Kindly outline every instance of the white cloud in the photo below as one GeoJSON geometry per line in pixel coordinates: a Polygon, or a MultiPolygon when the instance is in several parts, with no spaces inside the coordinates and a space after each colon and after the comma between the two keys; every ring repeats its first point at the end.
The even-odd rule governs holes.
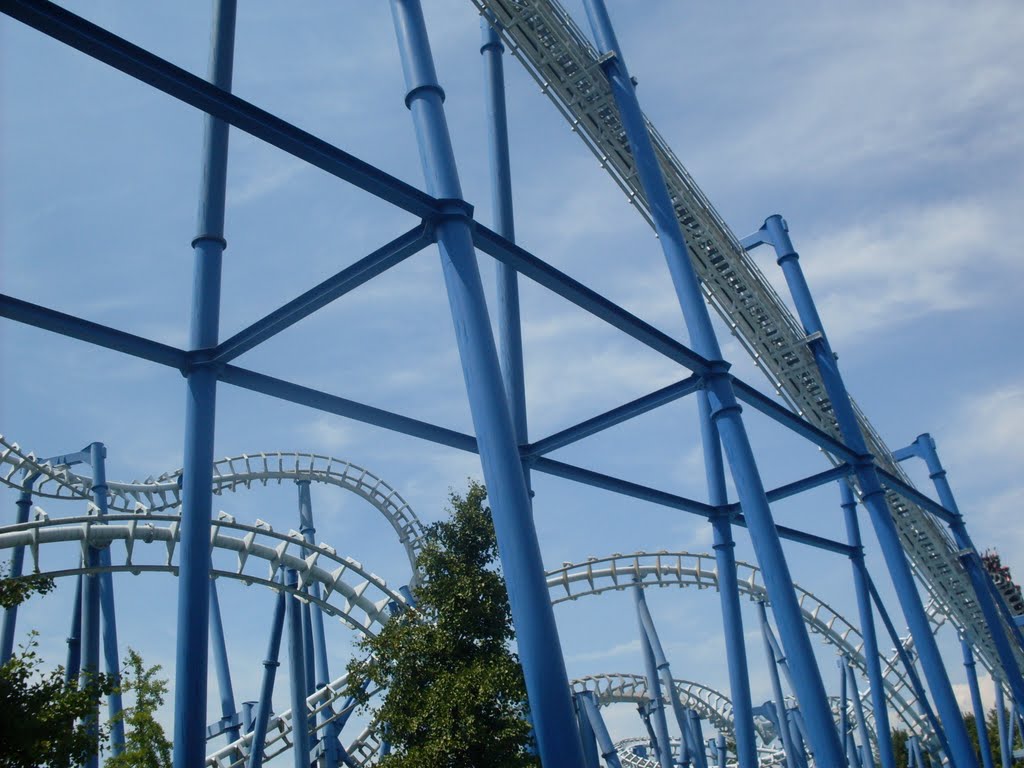
{"type": "Polygon", "coordinates": [[[309,446],[311,450],[320,451],[336,454],[339,450],[349,447],[352,443],[352,428],[348,422],[340,417],[324,414],[320,414],[312,420],[298,426],[297,431],[301,437],[309,446]]]}

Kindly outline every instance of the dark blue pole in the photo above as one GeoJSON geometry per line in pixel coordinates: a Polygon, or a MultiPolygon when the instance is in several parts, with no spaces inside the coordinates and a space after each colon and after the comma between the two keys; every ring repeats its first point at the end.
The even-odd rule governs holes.
{"type": "Polygon", "coordinates": [[[861,763],[866,766],[872,765],[874,761],[871,757],[871,749],[868,731],[862,701],[859,693],[855,674],[847,659],[843,658],[843,663],[850,687],[850,695],[853,702],[857,729],[861,741],[863,756],[861,763]]]}
{"type": "Polygon", "coordinates": [[[776,708],[776,718],[780,738],[782,742],[788,768],[798,768],[797,757],[790,730],[787,710],[778,669],[778,664],[775,652],[769,637],[769,631],[765,603],[760,600],[757,604],[768,669],[776,708]]]}
{"type": "Polygon", "coordinates": [[[866,663],[876,730],[876,741],[882,768],[896,768],[883,678],[880,665],[877,637],[867,580],[863,549],[856,509],[856,502],[849,480],[840,480],[841,504],[843,508],[848,541],[855,551],[850,557],[863,641],[863,653],[866,663]]]}
{"type": "Polygon", "coordinates": [[[717,768],[726,768],[727,755],[726,750],[726,740],[724,734],[718,734],[716,738],[717,758],[717,768]]]}
{"type": "MultiPolygon", "coordinates": [[[[711,519],[718,576],[718,583],[733,708],[737,758],[739,768],[756,768],[758,762],[749,678],[735,558],[735,548],[731,524],[726,514],[718,514],[711,519]]],[[[701,433],[710,505],[721,507],[728,503],[727,491],[720,439],[715,421],[711,418],[711,408],[707,393],[703,390],[697,392],[700,412],[701,433]]]]}
{"type": "Polygon", "coordinates": [[[1011,768],[1012,762],[1012,745],[1007,734],[1007,722],[1002,685],[1002,681],[998,680],[994,680],[995,695],[995,700],[1000,746],[1002,768],[1011,768]]]}
{"type": "MultiPolygon", "coordinates": [[[[2,629],[0,633],[0,666],[6,664],[13,655],[18,606],[4,608],[2,629]]],[[[28,522],[32,503],[32,489],[36,476],[31,474],[25,478],[18,498],[16,502],[16,524],[20,525],[28,522]]],[[[17,546],[12,550],[8,576],[13,579],[19,577],[23,574],[24,562],[24,546],[17,546]]]]}
{"type": "Polygon", "coordinates": [[[646,606],[640,584],[634,584],[633,593],[637,613],[641,650],[647,683],[648,712],[651,718],[656,738],[654,748],[660,768],[672,768],[671,745],[663,703],[659,679],[657,658],[650,638],[645,628],[641,608],[646,606]]]}
{"type": "Polygon", "coordinates": [[[843,758],[825,692],[778,535],[731,382],[690,257],[689,252],[673,206],[635,92],[603,0],[585,0],[585,5],[600,53],[612,54],[601,60],[616,102],[658,237],[665,256],[694,350],[713,363],[705,378],[713,418],[717,423],[733,477],[786,651],[792,661],[797,697],[809,723],[813,751],[820,765],[839,765],[843,758]]]}
{"type": "MultiPolygon", "coordinates": [[[[211,620],[210,627],[215,667],[221,703],[222,723],[228,724],[236,713],[236,709],[222,619],[219,603],[217,584],[215,580],[209,579],[210,616],[211,620]]],[[[232,743],[238,739],[241,731],[241,722],[224,729],[228,744],[232,743]]]]}
{"type": "MultiPolygon", "coordinates": [[[[1004,626],[997,601],[993,598],[991,581],[964,523],[946,474],[938,456],[935,442],[929,434],[921,434],[909,448],[924,460],[942,505],[955,515],[949,525],[955,541],[961,552],[960,559],[971,580],[976,596],[1006,675],[1006,679],[1016,700],[1024,702],[1024,681],[1004,626]]],[[[1011,629],[1016,627],[1012,616],[1005,616],[1011,629]]]]}
{"type": "Polygon", "coordinates": [[[854,466],[864,505],[868,510],[899,600],[914,640],[940,716],[945,726],[952,751],[950,756],[957,768],[977,768],[977,764],[947,672],[934,637],[886,499],[880,477],[861,431],[858,419],[847,391],[790,238],[787,226],[781,216],[773,215],[767,219],[759,232],[744,241],[745,246],[752,247],[759,242],[769,243],[774,248],[799,316],[831,402],[834,414],[844,441],[858,456],[854,466]]]}
{"type": "MultiPolygon", "coordinates": [[[[292,719],[293,755],[295,768],[310,768],[310,747],[308,713],[305,679],[304,641],[302,625],[302,603],[294,596],[287,596],[287,608],[289,667],[292,719]]],[[[292,587],[298,583],[295,571],[287,570],[287,584],[292,587]]]]}
{"type": "Polygon", "coordinates": [[[579,699],[578,693],[574,698],[577,711],[577,719],[585,761],[586,768],[600,768],[600,761],[595,733],[579,699]]]}
{"type": "Polygon", "coordinates": [[[839,719],[839,732],[841,741],[846,745],[848,758],[852,764],[854,756],[851,752],[850,747],[848,713],[848,682],[843,658],[837,659],[837,666],[840,671],[840,696],[839,719]]]}
{"type": "Polygon", "coordinates": [[[961,644],[965,669],[967,673],[968,682],[982,760],[984,768],[994,768],[993,758],[988,739],[984,708],[982,703],[975,662],[970,644],[962,637],[961,644]]]}
{"type": "Polygon", "coordinates": [[[437,222],[437,238],[473,422],[489,496],[538,746],[542,762],[551,768],[582,768],[583,760],[566,673],[520,459],[472,241],[469,206],[463,200],[443,107],[443,94],[436,77],[419,0],[392,0],[391,5],[408,92],[405,100],[414,120],[428,193],[445,201],[443,214],[437,222]]]}
{"type": "Polygon", "coordinates": [[[584,712],[587,717],[596,736],[602,758],[604,759],[608,768],[622,768],[620,761],[609,733],[594,699],[594,695],[588,691],[584,691],[577,694],[577,699],[581,704],[584,712]]]}
{"type": "Polygon", "coordinates": [[[77,678],[80,672],[81,658],[81,630],[83,583],[83,577],[80,573],[76,580],[76,588],[72,612],[72,617],[70,630],[67,640],[67,656],[65,674],[65,682],[69,682],[77,678]]]}
{"type": "MultiPolygon", "coordinates": [[[[217,372],[213,367],[201,365],[186,370],[185,430],[179,563],[173,764],[177,768],[191,768],[204,764],[206,739],[209,612],[210,545],[217,372]]],[[[213,349],[218,342],[222,254],[225,247],[224,221],[228,144],[228,124],[207,114],[205,118],[205,135],[197,236],[192,242],[195,258],[189,346],[191,350],[213,349]]],[[[215,0],[209,73],[211,83],[227,93],[231,90],[236,9],[236,0],[215,0]]]]}
{"type": "Polygon", "coordinates": [[[267,733],[276,673],[279,666],[279,655],[287,595],[283,589],[278,596],[271,624],[271,632],[266,657],[263,663],[264,668],[257,709],[253,725],[253,734],[247,768],[261,768],[263,760],[263,747],[267,733]]]}
{"type": "MultiPolygon", "coordinates": [[[[503,68],[503,47],[498,32],[481,16],[481,54],[484,61],[493,226],[494,231],[511,242],[515,241],[508,129],[503,68]]],[[[498,349],[501,370],[517,443],[522,446],[528,444],[528,432],[518,284],[518,272],[508,264],[499,261],[496,266],[498,349]]],[[[530,476],[528,467],[524,464],[524,477],[529,491],[530,476]]]]}

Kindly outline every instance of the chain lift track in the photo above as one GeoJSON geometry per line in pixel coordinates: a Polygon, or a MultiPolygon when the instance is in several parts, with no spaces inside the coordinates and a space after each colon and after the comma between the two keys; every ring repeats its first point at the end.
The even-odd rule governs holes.
{"type": "MultiPolygon", "coordinates": [[[[646,121],[705,296],[779,394],[801,418],[841,440],[821,378],[807,345],[804,331],[657,130],[646,121]]],[[[599,64],[597,52],[566,11],[554,0],[471,0],[481,13],[494,21],[504,43],[535,80],[641,214],[650,223],[649,213],[611,90],[599,64]]],[[[915,574],[957,627],[967,634],[988,669],[1003,679],[1002,665],[952,538],[918,505],[888,489],[888,505],[915,574]]],[[[909,483],[909,479],[859,408],[858,416],[868,447],[881,467],[909,483]]],[[[1024,651],[1015,647],[1019,662],[1024,666],[1024,651]]]]}

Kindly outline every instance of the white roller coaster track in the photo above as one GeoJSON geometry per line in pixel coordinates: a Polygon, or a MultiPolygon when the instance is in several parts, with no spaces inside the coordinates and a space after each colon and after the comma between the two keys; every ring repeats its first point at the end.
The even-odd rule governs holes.
{"type": "MultiPolygon", "coordinates": [[[[656,129],[646,122],[697,272],[707,298],[773,386],[795,412],[815,426],[840,439],[840,433],[816,365],[806,345],[805,332],[656,129]]],[[[612,93],[592,45],[556,0],[472,0],[473,4],[498,22],[499,32],[512,55],[518,59],[641,214],[650,222],[649,213],[612,93]]],[[[949,535],[919,506],[890,490],[886,499],[914,571],[954,624],[966,633],[979,652],[983,663],[1000,678],[1005,676],[971,584],[949,535]]],[[[866,417],[858,410],[859,421],[872,454],[885,470],[910,482],[866,417]]],[[[1024,667],[1024,652],[1014,644],[1019,663],[1024,667]]]]}
{"type": "MultiPolygon", "coordinates": [[[[578,564],[569,563],[548,573],[547,582],[554,604],[611,591],[631,589],[637,579],[643,588],[675,586],[718,590],[717,564],[713,555],[678,552],[640,553],[594,558],[578,564]]],[[[794,583],[805,624],[848,658],[865,678],[867,674],[861,634],[850,622],[812,593],[794,583]]],[[[890,707],[909,730],[929,743],[934,737],[930,724],[917,710],[917,697],[909,679],[901,667],[888,664],[884,657],[879,657],[883,667],[884,684],[890,707]]],[[[766,590],[761,580],[760,568],[738,560],[737,573],[740,592],[755,600],[767,600],[766,590]]],[[[871,712],[870,697],[862,696],[866,711],[871,712]]]]}

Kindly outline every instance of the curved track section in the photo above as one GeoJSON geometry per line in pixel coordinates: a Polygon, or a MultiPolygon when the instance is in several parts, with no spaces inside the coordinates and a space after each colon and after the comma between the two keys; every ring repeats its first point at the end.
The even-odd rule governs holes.
{"type": "MultiPolygon", "coordinates": [[[[372,636],[375,627],[387,622],[389,603],[406,604],[402,595],[356,561],[339,555],[329,546],[306,544],[298,532],[278,533],[265,524],[249,525],[238,523],[223,513],[213,524],[210,543],[216,557],[217,551],[235,553],[237,565],[234,569],[212,568],[211,575],[264,585],[278,591],[282,589],[306,601],[313,601],[327,614],[338,618],[351,627],[372,636]],[[297,571],[298,581],[296,587],[283,587],[276,579],[282,567],[297,571]],[[321,597],[317,599],[305,594],[302,589],[314,582],[321,586],[321,597]],[[261,572],[256,570],[260,565],[267,568],[261,572]]],[[[81,561],[69,568],[52,568],[43,563],[42,545],[64,542],[76,542],[83,552],[89,547],[106,548],[117,542],[123,543],[124,557],[119,560],[112,559],[111,572],[178,572],[172,558],[178,543],[180,518],[176,515],[114,514],[99,518],[95,516],[50,519],[42,509],[35,507],[35,519],[25,524],[4,527],[0,533],[0,551],[19,546],[27,547],[31,555],[34,572],[46,576],[61,576],[95,572],[83,567],[81,561]]]]}
{"type": "MultiPolygon", "coordinates": [[[[624,590],[633,586],[635,578],[644,587],[695,587],[699,589],[718,588],[717,564],[713,555],[681,552],[662,552],[651,554],[640,552],[629,555],[617,554],[603,558],[591,558],[580,564],[569,564],[547,573],[547,582],[554,604],[615,590],[624,590]]],[[[809,628],[850,658],[852,664],[866,677],[867,672],[863,652],[863,640],[859,631],[847,620],[812,593],[794,583],[805,623],[809,628]]],[[[885,687],[890,706],[911,732],[929,741],[933,736],[930,724],[917,712],[917,698],[909,680],[901,668],[886,664],[887,659],[882,658],[885,687]]],[[[740,592],[755,600],[767,600],[767,593],[760,576],[760,568],[738,560],[737,575],[740,592]]],[[[865,708],[870,712],[870,699],[864,699],[865,708]]]]}
{"type": "MultiPolygon", "coordinates": [[[[424,533],[424,526],[400,493],[385,481],[367,469],[343,460],[321,454],[289,452],[261,452],[220,459],[214,463],[213,492],[217,494],[269,484],[303,480],[338,487],[352,492],[366,500],[384,516],[395,531],[406,552],[411,566],[415,563],[424,533]]],[[[18,489],[22,484],[16,476],[21,472],[40,473],[32,493],[36,496],[65,499],[90,499],[92,479],[40,461],[32,453],[22,451],[16,443],[10,443],[0,436],[0,481],[18,489]]],[[[141,481],[126,482],[108,481],[109,510],[114,511],[155,513],[177,508],[181,503],[181,469],[141,481]]]]}

